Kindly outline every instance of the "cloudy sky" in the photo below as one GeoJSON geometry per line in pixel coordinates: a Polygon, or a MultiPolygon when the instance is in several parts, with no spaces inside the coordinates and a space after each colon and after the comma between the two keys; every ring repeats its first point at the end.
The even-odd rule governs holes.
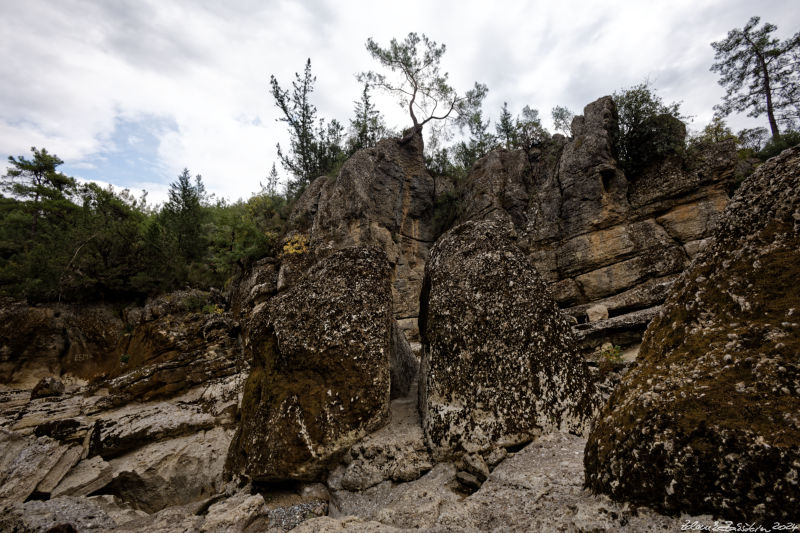
{"type": "MultiPolygon", "coordinates": [[[[321,116],[347,122],[361,90],[354,74],[376,67],[363,46],[369,36],[383,44],[414,30],[448,46],[442,64],[457,89],[467,89],[475,80],[489,85],[485,109],[494,118],[505,100],[515,115],[526,104],[540,110],[547,123],[552,106],[562,104],[577,112],[598,97],[649,78],[666,102],[682,100],[684,113],[695,116],[690,128],[701,129],[724,92],[709,69],[714,57],[709,42],[723,38],[729,29],[743,26],[753,14],[778,25],[782,39],[800,30],[800,13],[795,0],[547,1],[457,1],[225,0],[0,0],[0,55],[4,72],[0,82],[0,156],[27,155],[31,146],[44,147],[64,159],[63,171],[69,175],[149,192],[150,203],[164,200],[168,186],[185,166],[202,177],[211,193],[234,200],[257,191],[276,158],[275,143],[288,141],[267,88],[271,73],[286,87],[310,56],[317,81],[313,98],[321,116]]],[[[391,126],[407,126],[404,112],[388,97],[377,101],[391,126]]],[[[767,123],[744,117],[731,117],[734,129],[767,123]]]]}

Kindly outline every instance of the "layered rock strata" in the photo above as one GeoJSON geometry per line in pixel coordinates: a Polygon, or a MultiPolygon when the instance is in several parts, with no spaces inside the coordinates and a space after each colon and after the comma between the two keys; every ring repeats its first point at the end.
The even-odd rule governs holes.
{"type": "Polygon", "coordinates": [[[708,512],[737,521],[796,521],[800,490],[797,479],[800,457],[800,284],[800,148],[794,148],[765,163],[743,184],[720,219],[709,246],[673,286],[664,308],[647,330],[637,366],[625,376],[601,414],[587,444],[585,457],[587,486],[618,499],[645,504],[666,511],[708,512]]]}
{"type": "Polygon", "coordinates": [[[654,162],[636,174],[626,175],[618,163],[616,149],[618,131],[616,107],[609,96],[587,105],[582,116],[575,117],[570,140],[556,135],[550,144],[530,152],[497,150],[477,162],[465,183],[464,206],[461,220],[477,220],[489,217],[502,217],[513,222],[520,236],[520,244],[529,253],[538,271],[551,287],[559,306],[581,323],[574,329],[581,347],[588,352],[607,341],[624,346],[638,343],[652,314],[642,311],[656,308],[664,299],[666,290],[701,248],[728,201],[727,190],[734,177],[736,160],[734,143],[707,144],[682,157],[675,155],[654,162]],[[600,304],[609,316],[593,316],[597,322],[590,325],[588,309],[600,304]],[[627,319],[608,322],[624,315],[627,319]]]}

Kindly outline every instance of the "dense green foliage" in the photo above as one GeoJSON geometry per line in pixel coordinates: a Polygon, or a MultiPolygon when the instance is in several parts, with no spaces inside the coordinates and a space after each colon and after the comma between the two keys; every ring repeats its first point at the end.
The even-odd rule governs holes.
{"type": "Polygon", "coordinates": [[[290,137],[290,150],[286,154],[278,143],[277,148],[278,156],[282,164],[292,177],[288,184],[290,197],[297,196],[302,189],[317,177],[334,172],[345,160],[344,137],[344,128],[336,119],[326,123],[323,118],[317,119],[317,108],[310,102],[316,79],[311,72],[311,62],[308,58],[303,74],[296,73],[291,91],[282,89],[274,75],[270,78],[271,94],[282,115],[278,120],[287,124],[290,137]]]}
{"type": "Polygon", "coordinates": [[[32,159],[9,157],[10,170],[0,181],[3,193],[0,197],[0,294],[42,301],[128,300],[189,285],[202,288],[221,287],[225,281],[251,261],[272,253],[285,223],[288,208],[284,198],[263,191],[243,203],[211,202],[199,175],[192,180],[186,169],[170,187],[168,201],[158,210],[149,209],[143,201],[135,198],[126,190],[119,193],[92,183],[80,184],[56,170],[63,161],[44,150],[34,149],[32,159]]]}
{"type": "Polygon", "coordinates": [[[651,164],[671,155],[682,155],[685,146],[686,130],[680,111],[680,103],[665,104],[650,86],[650,82],[646,81],[632,87],[615,92],[612,95],[618,111],[619,136],[617,141],[618,157],[621,166],[627,173],[636,174],[651,164]]]}

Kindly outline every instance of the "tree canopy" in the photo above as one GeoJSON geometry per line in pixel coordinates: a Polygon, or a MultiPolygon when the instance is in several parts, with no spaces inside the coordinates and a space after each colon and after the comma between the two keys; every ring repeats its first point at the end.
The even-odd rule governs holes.
{"type": "Polygon", "coordinates": [[[612,94],[618,113],[619,137],[617,143],[618,155],[621,165],[626,172],[637,172],[652,162],[668,155],[683,151],[686,134],[685,125],[681,122],[684,118],[680,112],[680,102],[665,104],[652,87],[649,81],[645,81],[632,87],[617,91],[612,94]]]}
{"type": "Polygon", "coordinates": [[[767,22],[759,26],[760,17],[752,17],[744,27],[730,30],[725,39],[710,43],[715,51],[715,62],[710,69],[720,74],[719,84],[726,88],[726,93],[721,104],[714,107],[725,116],[733,112],[749,111],[749,116],[758,117],[766,114],[773,138],[780,135],[780,124],[788,128],[795,126],[800,117],[800,32],[783,42],[771,35],[778,27],[767,22]]]}
{"type": "Polygon", "coordinates": [[[399,98],[401,106],[407,108],[413,125],[411,135],[421,132],[424,125],[433,120],[445,121],[449,119],[468,120],[479,107],[488,90],[486,86],[476,82],[473,88],[463,93],[459,93],[449,84],[449,73],[440,71],[440,61],[446,49],[445,44],[440,45],[426,36],[411,31],[401,43],[392,38],[388,47],[383,48],[371,38],[367,39],[366,47],[371,56],[392,73],[392,76],[372,71],[365,72],[358,75],[358,79],[393,94],[399,98]]]}
{"type": "Polygon", "coordinates": [[[291,91],[282,89],[274,74],[270,79],[271,92],[276,106],[280,109],[282,116],[277,119],[287,124],[290,137],[290,145],[288,153],[284,152],[278,142],[277,149],[278,157],[284,167],[294,178],[289,183],[289,194],[295,195],[314,179],[335,169],[344,159],[343,139],[344,127],[334,119],[327,123],[323,118],[317,118],[317,108],[310,102],[316,79],[311,72],[311,62],[309,57],[302,75],[296,72],[291,91]]]}

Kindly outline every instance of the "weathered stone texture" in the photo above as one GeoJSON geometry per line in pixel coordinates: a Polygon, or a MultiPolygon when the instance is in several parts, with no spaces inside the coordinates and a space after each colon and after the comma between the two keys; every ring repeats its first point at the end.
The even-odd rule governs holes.
{"type": "MultiPolygon", "coordinates": [[[[295,206],[290,222],[295,232],[308,236],[311,253],[319,257],[331,250],[359,245],[369,245],[381,247],[388,257],[391,268],[394,316],[408,327],[405,332],[410,339],[416,339],[417,333],[416,323],[420,290],[429,248],[436,237],[432,220],[437,187],[434,179],[425,168],[421,136],[415,136],[410,143],[402,144],[396,139],[387,139],[379,142],[375,147],[358,151],[345,164],[335,178],[320,177],[311,184],[295,206]]],[[[282,277],[289,277],[282,272],[292,266],[281,266],[282,277]]]]}
{"type": "MultiPolygon", "coordinates": [[[[676,156],[654,161],[648,167],[628,176],[622,171],[617,159],[617,113],[612,98],[604,97],[586,106],[583,115],[575,118],[570,140],[556,137],[549,144],[530,152],[497,150],[477,162],[466,180],[462,221],[489,218],[502,218],[513,222],[519,234],[519,243],[529,254],[542,277],[548,282],[559,305],[582,322],[589,320],[586,312],[592,304],[624,298],[624,305],[609,307],[610,318],[620,314],[651,308],[663,302],[664,292],[654,281],[676,276],[687,267],[690,259],[699,252],[728,201],[727,189],[733,178],[737,159],[734,144],[726,142],[701,146],[682,160],[676,156]]],[[[607,338],[597,335],[582,344],[590,352],[607,338]]],[[[641,329],[629,336],[636,343],[640,337],[641,329]]]]}
{"type": "Polygon", "coordinates": [[[672,287],[665,307],[647,330],[636,367],[627,374],[608,402],[589,438],[585,458],[588,484],[593,490],[610,494],[613,498],[648,505],[664,511],[707,512],[737,521],[797,521],[800,504],[800,488],[797,479],[800,463],[800,319],[800,148],[794,148],[765,163],[743,184],[720,219],[710,245],[672,287]]]}
{"type": "Polygon", "coordinates": [[[559,429],[581,432],[592,410],[592,391],[585,365],[575,350],[569,326],[530,261],[516,244],[511,224],[495,221],[466,222],[449,231],[437,242],[427,266],[421,316],[423,347],[420,393],[420,405],[427,442],[437,458],[489,450],[497,446],[511,446],[526,442],[543,432],[559,429]]]}
{"type": "Polygon", "coordinates": [[[338,251],[317,263],[299,283],[281,293],[268,303],[256,307],[244,332],[244,346],[252,360],[252,370],[245,387],[241,424],[229,453],[228,466],[231,472],[246,475],[257,481],[275,481],[291,479],[316,479],[345,450],[359,439],[388,422],[393,319],[389,266],[384,252],[377,248],[357,247],[338,251]]]}

